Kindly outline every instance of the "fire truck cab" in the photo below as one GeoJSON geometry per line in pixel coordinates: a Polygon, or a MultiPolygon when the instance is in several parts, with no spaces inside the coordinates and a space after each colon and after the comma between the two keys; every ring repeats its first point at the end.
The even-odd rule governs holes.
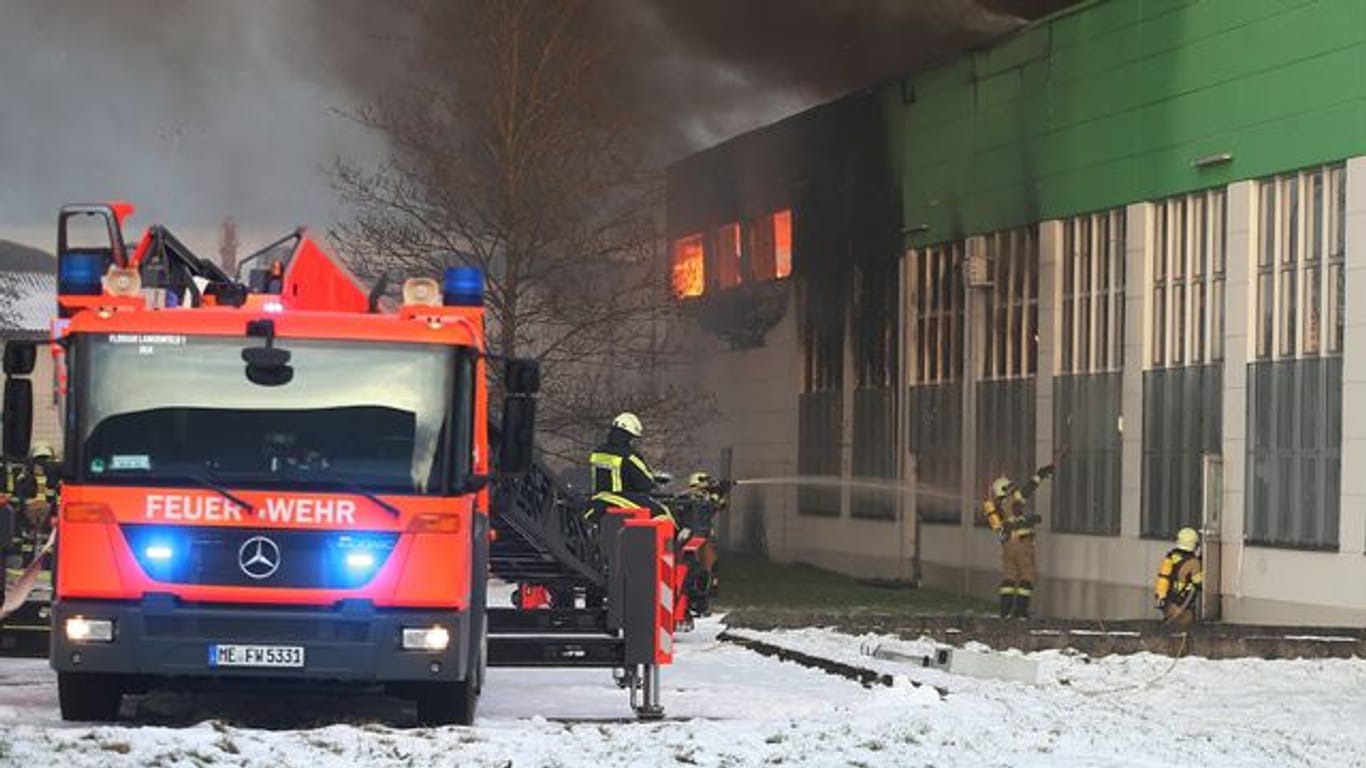
{"type": "MultiPolygon", "coordinates": [[[[122,230],[132,205],[66,206],[59,218],[59,291],[54,350],[61,360],[65,448],[57,540],[50,654],[64,719],[114,719],[123,695],[162,685],[227,687],[301,683],[373,685],[415,700],[423,724],[468,723],[473,719],[487,660],[485,599],[488,565],[491,462],[481,274],[470,268],[447,269],[444,283],[419,278],[404,283],[402,307],[388,312],[302,229],[243,261],[253,268],[244,280],[194,256],[167,231],[153,226],[134,248],[124,244],[122,230]]],[[[532,361],[508,361],[500,472],[516,472],[529,461],[537,374],[532,361]]]]}

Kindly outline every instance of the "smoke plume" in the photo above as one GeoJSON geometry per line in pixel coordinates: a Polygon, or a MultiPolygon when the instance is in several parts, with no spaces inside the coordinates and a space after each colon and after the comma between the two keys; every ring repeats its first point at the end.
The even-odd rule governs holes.
{"type": "MultiPolygon", "coordinates": [[[[410,4],[361,0],[142,0],[0,0],[0,223],[0,227],[47,224],[61,203],[126,197],[140,205],[140,221],[159,220],[176,227],[211,228],[231,214],[250,232],[285,229],[299,223],[327,224],[343,213],[322,169],[339,156],[362,162],[384,155],[384,140],[346,117],[404,75],[411,50],[444,42],[432,36],[450,32],[415,26],[410,4]]],[[[934,62],[1008,31],[1020,23],[1017,15],[1034,16],[1067,3],[1053,0],[588,0],[592,20],[617,38],[612,69],[623,93],[639,111],[647,144],[659,164],[886,77],[934,62]]]]}

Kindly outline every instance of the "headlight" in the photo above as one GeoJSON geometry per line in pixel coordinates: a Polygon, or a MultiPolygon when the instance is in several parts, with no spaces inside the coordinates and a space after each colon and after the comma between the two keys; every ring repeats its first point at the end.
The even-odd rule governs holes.
{"type": "Polygon", "coordinates": [[[430,627],[404,627],[402,631],[402,646],[404,650],[443,651],[449,646],[450,634],[447,628],[440,626],[430,627]]]}
{"type": "Polygon", "coordinates": [[[114,635],[114,621],[107,619],[88,618],[79,616],[67,618],[65,625],[65,633],[68,640],[75,642],[112,642],[114,635]]]}

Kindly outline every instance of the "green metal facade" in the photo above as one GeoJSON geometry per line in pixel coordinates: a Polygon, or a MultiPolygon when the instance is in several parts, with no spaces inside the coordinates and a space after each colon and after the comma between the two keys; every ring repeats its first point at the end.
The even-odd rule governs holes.
{"type": "Polygon", "coordinates": [[[881,87],[894,144],[890,155],[900,166],[907,245],[928,244],[1261,176],[1366,153],[1366,3],[1361,0],[1098,0],[1034,25],[989,49],[881,87]],[[1226,153],[1232,161],[1197,168],[1194,161],[1226,153]]]}

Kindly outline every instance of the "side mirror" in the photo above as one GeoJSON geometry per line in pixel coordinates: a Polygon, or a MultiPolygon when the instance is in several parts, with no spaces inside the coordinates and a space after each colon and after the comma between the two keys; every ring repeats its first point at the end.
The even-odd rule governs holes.
{"type": "Polygon", "coordinates": [[[242,350],[241,355],[246,365],[246,376],[252,383],[262,386],[281,386],[292,381],[294,369],[288,365],[291,355],[289,351],[273,347],[250,347],[242,350]]]}
{"type": "Polygon", "coordinates": [[[533,464],[536,401],[527,395],[510,395],[505,399],[501,440],[499,451],[499,471],[504,474],[519,474],[527,472],[533,464]]]}
{"type": "Polygon", "coordinates": [[[27,376],[33,372],[36,362],[37,348],[35,342],[9,341],[4,345],[3,371],[6,376],[27,376]]]}
{"type": "Polygon", "coordinates": [[[246,378],[256,385],[270,387],[281,386],[292,381],[294,370],[288,363],[292,354],[287,350],[274,347],[275,329],[273,321],[268,319],[248,321],[246,328],[247,337],[263,337],[266,344],[262,347],[250,347],[242,349],[241,356],[246,365],[246,378]]]}
{"type": "Polygon", "coordinates": [[[504,376],[505,391],[509,394],[518,395],[529,395],[536,394],[540,387],[540,366],[537,360],[526,358],[512,358],[505,361],[504,376]]]}
{"type": "Polygon", "coordinates": [[[4,408],[3,417],[3,454],[12,457],[27,457],[30,452],[33,421],[33,397],[32,384],[29,380],[6,377],[3,393],[4,408]]]}

